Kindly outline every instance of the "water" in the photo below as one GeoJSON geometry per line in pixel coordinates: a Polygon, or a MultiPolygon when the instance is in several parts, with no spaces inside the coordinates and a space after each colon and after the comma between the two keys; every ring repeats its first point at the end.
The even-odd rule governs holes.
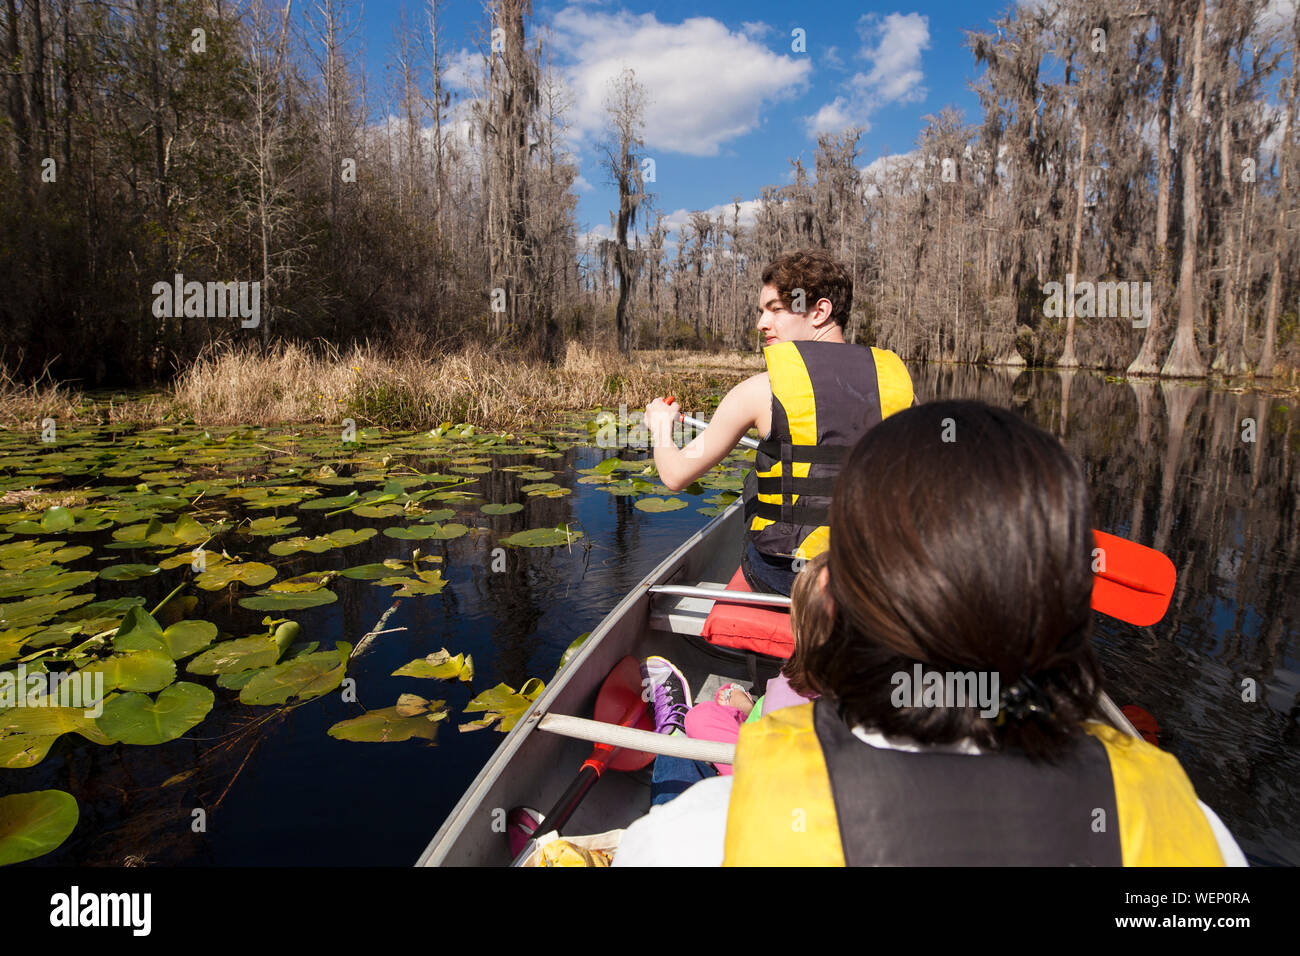
{"type": "Polygon", "coordinates": [[[1297,643],[1300,615],[1300,415],[1295,399],[1211,390],[1200,385],[1107,382],[1097,373],[1022,372],[931,366],[914,371],[920,399],[971,397],[1014,408],[1061,439],[1086,464],[1098,528],[1155,547],[1173,559],[1179,578],[1167,617],[1152,628],[1137,628],[1097,615],[1099,652],[1111,695],[1119,705],[1137,704],[1155,716],[1161,730],[1160,745],[1179,759],[1203,801],[1221,816],[1253,863],[1300,865],[1300,672],[1297,643]]]}
{"type": "MultiPolygon", "coordinates": [[[[502,681],[518,689],[530,676],[549,680],[565,647],[595,624],[642,576],[707,519],[696,496],[686,510],[652,515],[574,478],[573,469],[594,466],[606,453],[579,446],[541,464],[574,492],[564,499],[520,498],[506,473],[483,476],[488,501],[524,500],[524,513],[475,521],[491,530],[447,542],[417,542],[426,553],[442,554],[449,586],[438,596],[402,600],[386,627],[406,629],[380,636],[348,669],[366,710],[391,706],[404,691],[447,701],[451,712],[435,743],[367,744],[333,740],[326,729],[361,712],[334,693],[283,712],[240,706],[230,692],[217,691],[218,708],[186,738],[156,747],[97,747],[66,734],[34,769],[0,772],[0,794],[58,787],[77,796],[82,822],[64,846],[30,865],[210,864],[407,865],[413,862],[503,736],[495,730],[458,733],[469,697],[502,681]],[[511,550],[505,573],[490,570],[496,534],[566,523],[582,527],[588,537],[572,548],[511,550]],[[474,685],[390,677],[399,666],[440,648],[474,655],[474,685]],[[164,788],[164,780],[194,770],[191,775],[164,788]]],[[[1291,400],[1178,385],[1113,383],[1094,373],[1022,372],[927,365],[913,370],[920,399],[971,397],[1016,409],[1063,440],[1087,465],[1098,527],[1165,551],[1178,567],[1178,587],[1166,619],[1152,628],[1136,628],[1098,617],[1098,644],[1109,690],[1119,705],[1138,704],[1157,718],[1163,747],[1178,757],[1203,801],[1218,811],[1254,863],[1300,864],[1300,683],[1295,640],[1300,613],[1299,416],[1291,400]],[[1246,419],[1255,421],[1255,442],[1242,440],[1246,419]]],[[[389,590],[339,579],[339,603],[293,613],[306,640],[357,642],[392,604],[389,590]]],[[[281,578],[322,567],[342,567],[410,553],[410,544],[379,536],[362,545],[285,566],[281,578]]],[[[255,630],[258,617],[217,594],[204,596],[199,615],[241,635],[255,630]]],[[[154,602],[172,586],[151,582],[98,587],[101,597],[144,593],[154,602]]],[[[298,512],[304,534],[320,533],[320,512],[298,512]]],[[[357,519],[350,526],[391,524],[357,519]]]]}

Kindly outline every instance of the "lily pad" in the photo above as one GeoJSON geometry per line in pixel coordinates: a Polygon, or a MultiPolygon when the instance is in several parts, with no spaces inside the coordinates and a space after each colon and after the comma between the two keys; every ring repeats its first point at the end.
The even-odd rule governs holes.
{"type": "Polygon", "coordinates": [[[469,529],[464,525],[455,523],[441,524],[418,525],[409,527],[390,527],[384,529],[384,535],[393,538],[401,540],[448,540],[460,537],[467,533],[469,529]]]}
{"type": "Polygon", "coordinates": [[[79,673],[85,675],[102,674],[106,691],[116,689],[149,693],[159,691],[173,683],[176,677],[176,666],[172,658],[163,650],[146,649],[115,654],[85,666],[79,673]]]}
{"type": "Polygon", "coordinates": [[[392,676],[403,676],[427,679],[457,679],[468,684],[473,679],[473,665],[472,656],[464,654],[452,655],[444,648],[421,659],[414,660],[393,672],[392,676]]]}
{"type": "Polygon", "coordinates": [[[336,723],[328,729],[329,735],[337,739],[358,742],[395,742],[419,738],[432,741],[436,738],[440,723],[447,715],[444,701],[432,701],[420,712],[413,714],[404,713],[401,705],[367,712],[361,716],[336,723]]]}
{"type": "Polygon", "coordinates": [[[494,516],[516,513],[523,510],[524,504],[516,502],[507,504],[485,504],[479,509],[483,514],[494,516]]]}
{"type": "Polygon", "coordinates": [[[687,502],[678,498],[665,499],[654,497],[638,499],[633,505],[639,510],[651,513],[669,512],[679,510],[687,507],[687,502]]]}
{"type": "Polygon", "coordinates": [[[159,650],[164,652],[173,660],[180,660],[208,647],[218,634],[217,625],[201,620],[181,620],[164,629],[144,608],[136,606],[129,609],[123,619],[113,640],[113,648],[118,651],[137,650],[159,650]]]}
{"type": "Polygon", "coordinates": [[[129,581],[151,576],[158,573],[161,569],[158,565],[135,564],[119,564],[102,569],[99,573],[99,577],[104,580],[111,581],[129,581]]]}
{"type": "Polygon", "coordinates": [[[284,705],[291,699],[304,700],[318,697],[335,689],[340,685],[346,672],[347,663],[352,647],[349,643],[340,641],[332,651],[318,652],[298,657],[262,671],[240,691],[240,702],[251,705],[284,705]]]}
{"type": "Polygon", "coordinates": [[[212,691],[204,686],[188,682],[178,682],[162,690],[155,699],[140,693],[127,693],[109,699],[105,704],[103,713],[96,722],[100,729],[120,742],[135,745],[151,746],[177,739],[201,722],[211,710],[215,699],[212,691]]]}
{"type": "Polygon", "coordinates": [[[45,855],[60,846],[74,830],[79,820],[79,809],[76,799],[70,794],[60,790],[45,790],[0,797],[0,866],[21,862],[45,855]]]}
{"type": "Polygon", "coordinates": [[[439,594],[449,582],[441,574],[441,570],[436,569],[429,571],[416,572],[413,577],[397,577],[381,579],[378,583],[384,586],[398,586],[398,590],[393,593],[394,598],[434,595],[439,594]]]}
{"type": "Polygon", "coordinates": [[[244,598],[238,602],[240,606],[248,609],[262,611],[279,611],[307,609],[333,603],[337,600],[337,595],[327,588],[314,591],[296,594],[267,591],[261,591],[257,595],[244,598]]]}
{"type": "Polygon", "coordinates": [[[299,626],[294,622],[282,622],[273,634],[262,634],[223,642],[210,649],[190,663],[186,669],[191,673],[205,675],[222,675],[238,673],[276,664],[299,634],[299,626]]]}
{"type": "Polygon", "coordinates": [[[478,695],[465,706],[465,713],[486,712],[483,718],[458,726],[459,731],[464,732],[490,727],[499,721],[498,729],[503,732],[509,732],[531,707],[533,703],[545,688],[545,684],[537,678],[530,678],[518,692],[503,683],[478,695]]]}
{"type": "Polygon", "coordinates": [[[375,528],[363,528],[357,529],[343,528],[328,534],[312,537],[300,536],[275,542],[267,549],[272,555],[285,556],[304,551],[311,553],[321,553],[337,548],[358,544],[368,540],[378,533],[375,528]]]}
{"type": "Polygon", "coordinates": [[[564,527],[541,528],[518,532],[501,539],[501,543],[513,547],[551,547],[570,544],[584,536],[582,532],[564,527]]]}
{"type": "Polygon", "coordinates": [[[205,590],[216,591],[236,582],[255,587],[266,583],[274,578],[277,572],[272,566],[257,562],[222,562],[215,565],[209,563],[206,569],[195,578],[195,585],[205,590]]]}

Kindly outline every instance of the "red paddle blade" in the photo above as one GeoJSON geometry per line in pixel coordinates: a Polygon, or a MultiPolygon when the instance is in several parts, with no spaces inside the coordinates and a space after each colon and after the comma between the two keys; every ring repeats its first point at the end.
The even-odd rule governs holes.
{"type": "MultiPolygon", "coordinates": [[[[594,711],[594,720],[646,730],[654,731],[653,717],[644,698],[640,662],[631,655],[623,658],[606,679],[599,692],[594,711]]],[[[655,756],[644,752],[620,749],[608,761],[608,767],[621,771],[632,771],[647,766],[655,756]]],[[[605,745],[597,745],[598,756],[607,756],[612,749],[605,745]]]]}
{"type": "Polygon", "coordinates": [[[1098,551],[1095,557],[1096,570],[1091,599],[1093,609],[1126,622],[1140,626],[1153,625],[1163,617],[1170,603],[1176,582],[1176,570],[1171,560],[1159,551],[1107,533],[1093,530],[1098,551]]]}

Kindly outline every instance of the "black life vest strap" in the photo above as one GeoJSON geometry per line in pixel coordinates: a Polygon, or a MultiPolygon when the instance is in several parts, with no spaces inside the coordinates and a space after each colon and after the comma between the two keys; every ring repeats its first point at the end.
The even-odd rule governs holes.
{"type": "Polygon", "coordinates": [[[773,522],[817,527],[829,524],[829,513],[828,508],[809,506],[796,503],[787,506],[788,499],[784,499],[781,505],[759,501],[756,497],[745,502],[744,513],[745,520],[749,521],[752,517],[757,516],[773,522]]]}
{"type": "Polygon", "coordinates": [[[789,444],[768,440],[760,442],[757,450],[758,454],[766,456],[772,463],[776,461],[817,464],[840,464],[850,451],[850,445],[815,445],[789,444]]]}
{"type": "MultiPolygon", "coordinates": [[[[789,484],[793,495],[831,498],[836,478],[832,477],[793,477],[789,484]]],[[[770,495],[785,494],[784,476],[756,476],[756,493],[770,495]]]]}

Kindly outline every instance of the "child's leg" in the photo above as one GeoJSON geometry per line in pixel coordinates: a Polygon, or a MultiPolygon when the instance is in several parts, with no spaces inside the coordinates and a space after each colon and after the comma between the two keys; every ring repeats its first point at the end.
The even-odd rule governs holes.
{"type": "MultiPolygon", "coordinates": [[[[685,717],[685,728],[687,736],[696,739],[717,741],[727,743],[734,743],[738,740],[740,729],[747,715],[739,708],[725,706],[712,702],[704,702],[692,708],[685,717]]],[[[717,764],[718,773],[728,775],[732,773],[731,765],[717,764]]]]}

